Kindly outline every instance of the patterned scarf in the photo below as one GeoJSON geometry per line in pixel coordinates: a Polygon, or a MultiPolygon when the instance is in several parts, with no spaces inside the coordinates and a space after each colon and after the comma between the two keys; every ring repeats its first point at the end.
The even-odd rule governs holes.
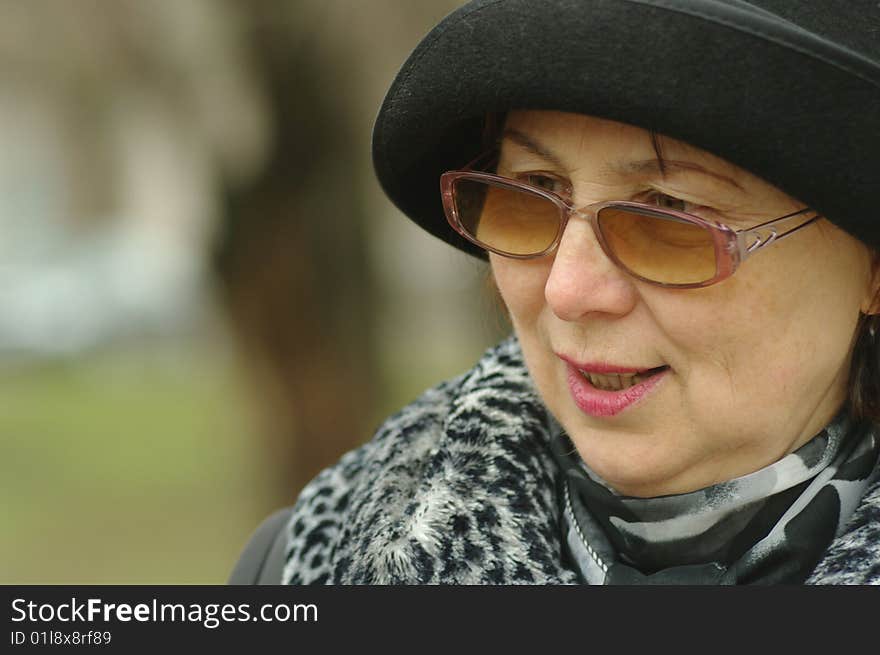
{"type": "MultiPolygon", "coordinates": [[[[513,336],[487,352],[471,371],[433,387],[385,421],[373,438],[321,473],[301,492],[286,529],[286,563],[281,581],[296,584],[577,584],[589,580],[604,582],[606,575],[588,575],[591,558],[578,534],[579,528],[607,568],[637,577],[643,574],[617,556],[618,549],[592,519],[594,501],[583,497],[556,462],[551,445],[556,442],[547,415],[524,364],[518,342],[513,336]]],[[[825,434],[805,449],[803,467],[816,475],[785,473],[788,463],[771,467],[790,482],[778,508],[772,500],[754,511],[754,518],[727,518],[756,528],[726,555],[735,559],[718,578],[720,582],[802,578],[806,565],[824,551],[806,583],[837,584],[880,583],[880,479],[867,488],[843,533],[832,539],[864,485],[859,481],[876,453],[873,437],[834,423],[825,434]],[[800,573],[788,576],[787,554],[807,535],[803,558],[795,553],[800,573]]],[[[754,501],[770,497],[770,479],[744,486],[754,501]]],[[[722,494],[694,493],[694,504],[723,503],[722,494]]],[[[606,526],[615,515],[633,521],[629,514],[607,510],[606,526]]],[[[584,471],[571,462],[563,460],[566,471],[584,471]]],[[[687,582],[689,576],[669,575],[671,582],[687,582]]],[[[661,550],[651,549],[651,557],[663,557],[661,550]]],[[[606,496],[610,507],[622,500],[606,496]]],[[[659,506],[669,517],[674,508],[659,506]]],[[[698,558],[685,566],[701,566],[698,558]]]]}
{"type": "Polygon", "coordinates": [[[748,584],[801,583],[807,578],[834,537],[840,534],[868,486],[880,452],[880,441],[869,423],[856,424],[842,411],[830,424],[803,446],[775,463],[750,474],[689,493],[651,498],[626,497],[615,492],[585,465],[558,424],[551,419],[551,445],[554,457],[566,474],[564,509],[566,543],[584,581],[593,584],[748,584]]]}

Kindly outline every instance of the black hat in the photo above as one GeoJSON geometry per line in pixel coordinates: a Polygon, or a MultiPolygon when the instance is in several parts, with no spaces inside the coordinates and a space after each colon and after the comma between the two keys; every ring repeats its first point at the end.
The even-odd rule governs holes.
{"type": "Polygon", "coordinates": [[[399,209],[429,232],[467,252],[482,254],[447,226],[440,199],[439,176],[446,170],[460,168],[480,153],[483,122],[487,113],[521,109],[550,109],[588,114],[647,128],[695,145],[754,173],[802,201],[867,244],[880,248],[880,2],[874,0],[473,0],[448,16],[423,39],[401,68],[380,109],[373,131],[373,161],[380,184],[399,209]]]}

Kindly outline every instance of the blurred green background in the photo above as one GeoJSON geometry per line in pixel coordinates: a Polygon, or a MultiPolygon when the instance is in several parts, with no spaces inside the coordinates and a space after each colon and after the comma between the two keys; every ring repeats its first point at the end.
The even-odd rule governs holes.
{"type": "Polygon", "coordinates": [[[443,378],[460,373],[506,331],[483,266],[418,231],[384,199],[372,175],[369,148],[371,123],[395,71],[428,28],[461,3],[448,0],[150,0],[0,0],[0,398],[0,484],[3,488],[0,583],[223,584],[253,528],[274,509],[292,503],[304,483],[346,450],[367,440],[382,418],[443,378]]]}

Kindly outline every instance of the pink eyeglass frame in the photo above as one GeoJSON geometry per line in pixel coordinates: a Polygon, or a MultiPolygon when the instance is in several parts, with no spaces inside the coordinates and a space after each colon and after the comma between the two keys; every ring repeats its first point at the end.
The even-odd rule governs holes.
{"type": "Polygon", "coordinates": [[[588,220],[605,255],[620,268],[633,277],[647,283],[667,288],[701,288],[716,284],[730,277],[747,258],[821,218],[818,214],[791,230],[779,233],[776,224],[811,211],[808,207],[765,222],[748,229],[735,230],[720,222],[712,222],[695,215],[631,201],[612,201],[600,202],[577,208],[553,192],[498,175],[470,170],[453,170],[440,175],[440,188],[444,210],[450,226],[465,239],[484,249],[506,257],[517,259],[533,259],[547,255],[558,246],[569,219],[574,215],[588,220]],[[666,283],[646,278],[634,272],[617,258],[607,243],[600,227],[598,217],[599,212],[607,208],[625,209],[642,215],[673,219],[694,224],[708,230],[712,237],[715,251],[716,273],[711,279],[693,283],[666,283]],[[460,180],[471,180],[520,191],[543,197],[555,204],[560,212],[559,228],[552,243],[541,252],[523,255],[510,253],[491,247],[468,234],[461,222],[454,195],[455,183],[460,180]]]}

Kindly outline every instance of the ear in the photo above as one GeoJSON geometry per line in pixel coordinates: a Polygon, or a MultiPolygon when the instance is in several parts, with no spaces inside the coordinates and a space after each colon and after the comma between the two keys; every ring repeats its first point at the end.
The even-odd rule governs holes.
{"type": "Polygon", "coordinates": [[[861,313],[867,315],[876,315],[880,314],[880,252],[872,249],[870,253],[871,259],[869,292],[865,297],[860,308],[861,313]]]}

